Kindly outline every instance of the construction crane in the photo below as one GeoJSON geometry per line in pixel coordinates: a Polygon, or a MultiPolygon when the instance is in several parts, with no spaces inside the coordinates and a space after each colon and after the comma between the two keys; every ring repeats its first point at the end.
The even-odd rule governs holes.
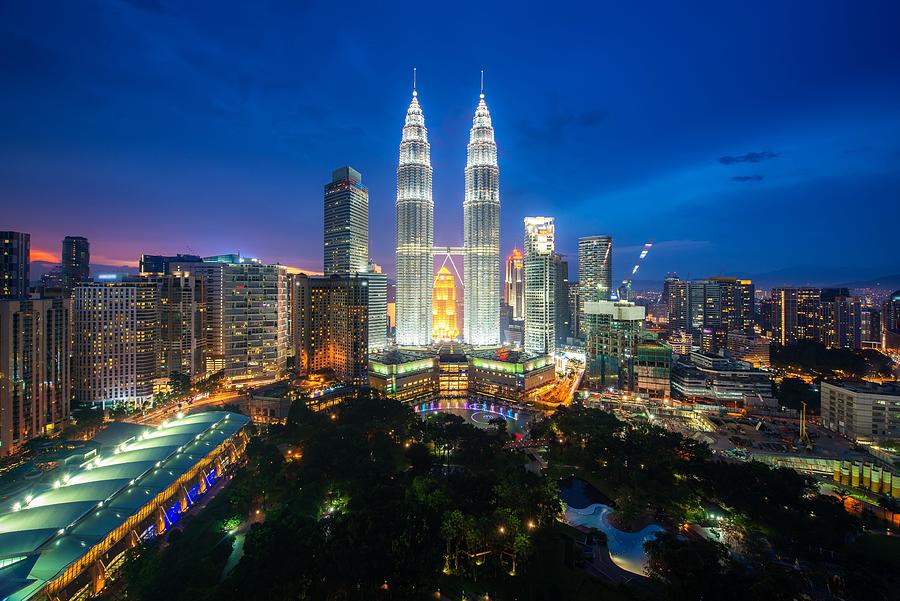
{"type": "Polygon", "coordinates": [[[799,440],[800,444],[805,446],[807,450],[813,450],[813,445],[807,431],[806,408],[806,402],[802,402],[800,425],[800,433],[799,440]]]}
{"type": "Polygon", "coordinates": [[[620,287],[620,297],[622,296],[621,292],[624,288],[624,300],[629,301],[631,300],[632,282],[641,264],[648,254],[653,244],[652,242],[646,242],[631,272],[626,279],[622,281],[622,285],[620,287]]]}

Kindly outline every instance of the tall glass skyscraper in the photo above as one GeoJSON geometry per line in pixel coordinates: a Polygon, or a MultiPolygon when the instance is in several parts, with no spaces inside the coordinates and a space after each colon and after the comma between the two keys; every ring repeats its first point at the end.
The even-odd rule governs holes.
{"type": "Polygon", "coordinates": [[[417,98],[417,92],[414,85],[413,96],[407,111],[400,147],[398,172],[396,211],[396,265],[397,271],[396,294],[396,342],[400,345],[430,345],[432,334],[432,313],[434,210],[432,195],[432,169],[430,161],[430,151],[423,113],[417,98]]]}
{"type": "Polygon", "coordinates": [[[578,259],[579,281],[581,287],[579,313],[581,318],[581,335],[584,335],[584,302],[609,300],[612,292],[612,236],[601,235],[578,238],[578,259]]]}
{"type": "Polygon", "coordinates": [[[465,174],[464,225],[464,276],[465,280],[464,297],[464,340],[471,345],[497,345],[500,341],[500,257],[499,237],[500,219],[499,174],[497,159],[497,151],[491,119],[482,90],[470,133],[465,174]]]}
{"type": "Polygon", "coordinates": [[[368,190],[361,183],[361,174],[351,167],[347,166],[332,171],[332,182],[324,187],[324,275],[344,274],[366,272],[368,263],[368,190]]]}
{"type": "Polygon", "coordinates": [[[554,255],[555,247],[555,232],[554,219],[550,217],[526,217],[524,221],[525,228],[524,263],[525,285],[525,323],[524,346],[525,350],[537,354],[546,354],[553,353],[555,349],[555,313],[556,279],[554,255]]]}

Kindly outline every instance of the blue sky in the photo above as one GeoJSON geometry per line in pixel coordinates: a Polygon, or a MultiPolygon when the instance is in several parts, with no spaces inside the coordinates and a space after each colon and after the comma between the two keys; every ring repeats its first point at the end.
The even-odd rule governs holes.
{"type": "Polygon", "coordinates": [[[362,172],[370,191],[371,255],[393,271],[395,176],[400,130],[410,95],[412,66],[419,69],[419,91],[432,146],[437,243],[461,244],[466,142],[478,95],[479,71],[483,69],[500,153],[503,251],[521,243],[523,216],[555,215],[559,248],[574,261],[578,235],[613,234],[617,277],[629,269],[645,240],[657,243],[641,272],[651,280],[673,270],[691,276],[785,273],[875,276],[900,272],[895,243],[900,211],[900,7],[896,2],[727,2],[455,3],[178,2],[166,0],[0,3],[0,195],[4,227],[32,232],[36,257],[57,255],[63,235],[88,235],[97,263],[135,262],[140,253],[213,253],[236,251],[313,270],[321,266],[322,189],[333,168],[349,163],[362,172]]]}

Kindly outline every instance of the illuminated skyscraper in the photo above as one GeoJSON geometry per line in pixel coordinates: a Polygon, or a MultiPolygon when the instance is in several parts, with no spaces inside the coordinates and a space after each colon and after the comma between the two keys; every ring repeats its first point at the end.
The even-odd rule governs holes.
{"type": "Polygon", "coordinates": [[[512,319],[520,319],[524,318],[524,281],[523,258],[522,254],[518,249],[514,249],[507,259],[506,264],[504,288],[504,302],[512,308],[512,319]]]}
{"type": "Polygon", "coordinates": [[[584,303],[594,301],[609,300],[612,292],[612,236],[590,236],[579,238],[578,246],[578,260],[579,280],[581,288],[579,312],[581,319],[581,334],[584,335],[584,303]]]}
{"type": "Polygon", "coordinates": [[[555,307],[556,285],[554,253],[555,245],[555,236],[554,219],[550,217],[526,217],[524,221],[525,227],[524,264],[525,286],[525,325],[524,344],[525,350],[537,354],[549,354],[555,351],[555,307]]]}
{"type": "Polygon", "coordinates": [[[347,166],[332,171],[332,181],[324,187],[324,271],[325,275],[360,273],[367,272],[368,256],[368,191],[361,183],[361,174],[351,167],[347,166]]]}
{"type": "Polygon", "coordinates": [[[434,231],[434,205],[432,197],[432,168],[430,162],[430,151],[423,113],[418,101],[414,82],[413,96],[406,115],[399,155],[396,212],[396,264],[397,272],[396,295],[396,343],[402,345],[429,345],[432,335],[431,321],[433,274],[432,250],[434,231]]]}
{"type": "Polygon", "coordinates": [[[433,340],[438,341],[451,341],[457,339],[459,335],[456,307],[456,286],[454,276],[447,267],[443,265],[434,279],[432,320],[433,324],[433,340]]]}
{"type": "Polygon", "coordinates": [[[466,282],[464,293],[464,340],[471,345],[495,345],[500,343],[500,256],[499,239],[500,219],[499,174],[497,159],[497,151],[491,119],[484,97],[482,84],[482,91],[475,113],[468,146],[465,176],[466,185],[464,204],[464,275],[466,282]]]}

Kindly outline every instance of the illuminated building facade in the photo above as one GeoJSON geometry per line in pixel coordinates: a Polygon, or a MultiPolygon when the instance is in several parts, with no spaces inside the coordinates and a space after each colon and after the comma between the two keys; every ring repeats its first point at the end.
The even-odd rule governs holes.
{"type": "Polygon", "coordinates": [[[158,377],[159,289],[156,283],[135,278],[118,281],[83,283],[74,288],[73,329],[73,391],[75,400],[99,404],[104,408],[122,403],[139,406],[152,400],[154,380],[158,377]]]}
{"type": "Polygon", "coordinates": [[[880,325],[882,345],[883,349],[894,351],[900,350],[900,290],[896,290],[882,305],[882,309],[880,319],[880,325]]]}
{"type": "Polygon", "coordinates": [[[646,312],[645,308],[628,301],[587,301],[584,305],[584,314],[586,338],[586,377],[592,389],[616,388],[620,390],[634,391],[637,385],[635,366],[638,346],[644,338],[643,323],[646,312]]]}
{"type": "Polygon", "coordinates": [[[397,176],[396,226],[396,343],[402,345],[429,345],[432,337],[432,305],[433,265],[432,250],[434,234],[434,205],[432,197],[432,169],[430,161],[430,151],[424,117],[414,85],[413,96],[407,111],[400,149],[397,176]]]}
{"type": "Polygon", "coordinates": [[[28,297],[30,281],[30,234],[11,231],[0,231],[0,299],[19,299],[28,297]]]}
{"type": "Polygon", "coordinates": [[[90,275],[90,250],[88,238],[77,236],[66,236],[62,243],[61,267],[63,278],[63,287],[69,295],[74,286],[89,279],[90,275]]]}
{"type": "Polygon", "coordinates": [[[368,365],[369,381],[370,386],[386,395],[403,402],[412,401],[433,396],[438,392],[438,376],[436,370],[437,357],[432,353],[421,351],[391,349],[381,353],[370,354],[368,365]]]}
{"type": "Polygon", "coordinates": [[[826,381],[821,383],[821,413],[824,426],[855,441],[868,442],[900,439],[900,385],[894,382],[879,384],[871,382],[832,382],[826,381]]]}
{"type": "Polygon", "coordinates": [[[197,274],[177,272],[167,275],[145,275],[146,280],[159,284],[159,337],[160,377],[167,377],[175,371],[190,377],[192,381],[200,380],[206,373],[206,336],[207,332],[206,315],[206,278],[197,274]]]}
{"type": "Polygon", "coordinates": [[[553,257],[555,274],[555,297],[554,301],[555,323],[555,337],[557,345],[561,345],[566,344],[568,338],[572,336],[571,323],[571,314],[568,301],[569,295],[568,262],[559,253],[554,253],[553,257]]]}
{"type": "Polygon", "coordinates": [[[464,227],[464,276],[466,280],[464,291],[464,341],[477,346],[496,345],[500,343],[500,215],[499,174],[497,151],[491,119],[482,90],[473,120],[467,152],[467,165],[465,170],[464,227]]]}
{"type": "Polygon", "coordinates": [[[458,338],[459,332],[456,308],[456,283],[453,275],[447,267],[443,266],[438,272],[434,279],[432,316],[433,330],[433,341],[452,341],[458,338]]]}
{"type": "Polygon", "coordinates": [[[368,190],[361,182],[361,174],[349,165],[332,171],[332,181],[324,188],[324,274],[328,275],[366,272],[368,264],[368,190]]]}
{"type": "Polygon", "coordinates": [[[555,226],[553,217],[526,217],[524,221],[525,229],[524,260],[525,292],[525,318],[524,347],[526,351],[539,355],[555,353],[555,317],[556,279],[554,258],[555,244],[555,226]]]}
{"type": "Polygon", "coordinates": [[[297,346],[298,365],[302,370],[312,371],[331,369],[342,383],[350,385],[365,385],[367,381],[368,335],[368,280],[364,274],[335,275],[328,277],[311,277],[301,274],[294,276],[293,308],[291,312],[293,321],[293,336],[297,346]]]}
{"type": "Polygon", "coordinates": [[[384,349],[387,345],[388,339],[388,330],[387,275],[382,272],[381,267],[369,262],[367,272],[361,275],[367,281],[368,291],[367,305],[368,309],[368,350],[373,351],[384,349]]]}
{"type": "Polygon", "coordinates": [[[851,297],[847,288],[831,288],[822,290],[821,297],[821,343],[828,348],[841,348],[858,349],[862,347],[861,334],[861,304],[858,297],[851,297]]]}
{"type": "Polygon", "coordinates": [[[512,308],[512,319],[524,319],[524,277],[523,256],[520,250],[515,248],[507,258],[505,268],[504,295],[504,303],[512,308]]]}
{"type": "Polygon", "coordinates": [[[800,340],[821,340],[821,288],[803,288],[773,288],[772,293],[773,304],[772,311],[772,319],[773,341],[782,346],[788,346],[800,340]]]}
{"type": "Polygon", "coordinates": [[[59,428],[69,419],[71,392],[70,357],[72,348],[71,301],[68,297],[24,300],[0,300],[0,458],[15,452],[30,439],[51,433],[59,428]]]}
{"type": "Polygon", "coordinates": [[[265,264],[256,259],[233,254],[204,257],[202,262],[189,261],[173,261],[166,264],[169,272],[206,277],[206,372],[213,373],[224,369],[227,377],[234,379],[273,377],[286,367],[290,347],[289,328],[289,286],[287,270],[283,266],[265,264]]]}
{"type": "Polygon", "coordinates": [[[579,282],[581,287],[579,309],[581,325],[581,334],[584,335],[584,303],[591,301],[609,300],[613,291],[612,282],[612,237],[605,235],[578,238],[578,256],[579,282]]]}
{"type": "Polygon", "coordinates": [[[671,371],[673,355],[671,347],[654,340],[645,340],[637,344],[635,351],[634,372],[634,392],[653,398],[666,398],[670,397],[671,371]]]}

